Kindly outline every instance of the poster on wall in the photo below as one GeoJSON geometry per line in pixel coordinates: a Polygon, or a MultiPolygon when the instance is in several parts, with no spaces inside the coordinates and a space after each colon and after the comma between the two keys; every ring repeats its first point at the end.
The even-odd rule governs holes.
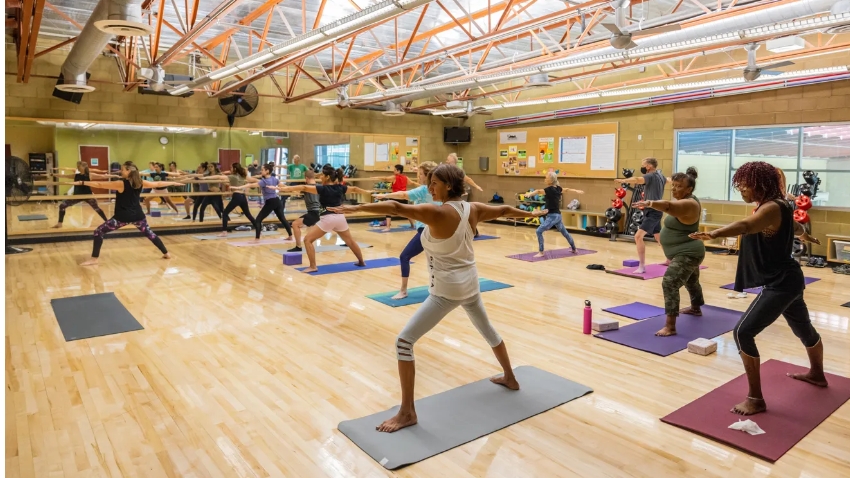
{"type": "Polygon", "coordinates": [[[520,143],[527,143],[527,131],[522,131],[520,132],[501,132],[499,144],[520,143]]]}
{"type": "Polygon", "coordinates": [[[376,149],[375,162],[389,162],[389,144],[385,143],[380,143],[376,145],[376,149]]]}
{"type": "Polygon", "coordinates": [[[520,160],[528,158],[527,157],[527,152],[524,150],[519,150],[517,153],[517,155],[520,160]]]}
{"type": "Polygon", "coordinates": [[[99,159],[97,158],[90,158],[91,166],[98,166],[99,164],[99,159]]]}
{"type": "Polygon", "coordinates": [[[518,146],[516,145],[510,145],[508,150],[510,155],[514,155],[516,154],[518,150],[518,146]]]}
{"type": "Polygon", "coordinates": [[[539,148],[538,146],[539,154],[542,163],[552,163],[554,160],[554,138],[550,137],[551,138],[539,138],[538,140],[539,148]]]}
{"type": "Polygon", "coordinates": [[[500,150],[500,154],[499,152],[500,158],[507,158],[508,156],[508,150],[500,150]]]}
{"type": "Polygon", "coordinates": [[[390,156],[393,161],[398,161],[400,153],[399,144],[398,142],[393,142],[390,146],[390,156]]]}
{"type": "Polygon", "coordinates": [[[575,137],[560,137],[560,150],[559,163],[586,164],[587,160],[587,136],[577,136],[575,137]]]}
{"type": "Polygon", "coordinates": [[[406,145],[409,146],[418,146],[418,138],[412,137],[407,137],[406,140],[406,145]]]}
{"type": "Polygon", "coordinates": [[[616,147],[615,134],[596,134],[591,136],[591,170],[614,170],[615,166],[615,157],[616,147]]]}
{"type": "Polygon", "coordinates": [[[375,162],[375,143],[368,142],[364,144],[364,165],[368,167],[370,166],[374,166],[375,162]]]}
{"type": "Polygon", "coordinates": [[[529,156],[528,157],[528,167],[530,168],[534,168],[535,166],[536,161],[536,157],[533,155],[529,156]]]}

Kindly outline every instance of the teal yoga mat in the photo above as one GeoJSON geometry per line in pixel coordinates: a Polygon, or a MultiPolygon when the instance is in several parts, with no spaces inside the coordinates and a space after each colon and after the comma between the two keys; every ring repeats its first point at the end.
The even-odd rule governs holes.
{"type": "MultiPolygon", "coordinates": [[[[390,307],[400,307],[415,304],[424,303],[429,294],[427,285],[408,289],[408,297],[398,300],[391,299],[399,291],[394,291],[369,295],[367,297],[390,307]]],[[[485,292],[513,287],[512,285],[488,279],[479,278],[480,292],[485,292]]]]}

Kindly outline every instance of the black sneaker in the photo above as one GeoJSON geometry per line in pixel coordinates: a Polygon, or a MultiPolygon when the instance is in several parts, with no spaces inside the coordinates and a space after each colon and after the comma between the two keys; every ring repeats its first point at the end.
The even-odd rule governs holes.
{"type": "Polygon", "coordinates": [[[188,220],[192,219],[191,216],[187,215],[186,217],[182,218],[182,220],[188,220]]]}
{"type": "Polygon", "coordinates": [[[286,251],[289,252],[302,252],[302,248],[297,246],[288,250],[286,251]]]}

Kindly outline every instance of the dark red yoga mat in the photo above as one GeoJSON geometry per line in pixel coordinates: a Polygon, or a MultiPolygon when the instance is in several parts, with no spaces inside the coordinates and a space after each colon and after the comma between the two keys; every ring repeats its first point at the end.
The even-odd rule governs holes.
{"type": "Polygon", "coordinates": [[[762,388],[767,405],[767,412],[745,417],[730,412],[733,406],[743,401],[748,393],[746,375],[742,375],[661,419],[665,423],[677,426],[718,441],[771,462],[776,461],[839,408],[850,398],[850,379],[827,373],[828,387],[823,388],[787,377],[785,373],[806,373],[807,368],[776,360],[769,360],[761,365],[762,388]],[[753,435],[727,427],[739,420],[752,419],[766,434],[753,435]]]}

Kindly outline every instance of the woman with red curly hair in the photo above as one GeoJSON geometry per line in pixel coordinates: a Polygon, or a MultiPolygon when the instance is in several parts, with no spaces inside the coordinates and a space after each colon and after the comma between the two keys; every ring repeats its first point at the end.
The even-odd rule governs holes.
{"type": "Polygon", "coordinates": [[[821,338],[812,325],[806,304],[803,299],[804,277],[799,264],[790,257],[795,235],[806,241],[819,244],[818,240],[809,236],[800,224],[794,221],[791,207],[784,199],[785,194],[777,168],[765,162],[750,162],[741,166],[733,176],[733,184],[747,203],[757,203],[757,208],[751,216],[716,230],[691,234],[691,238],[705,240],[743,235],[733,290],[740,292],[747,288],[764,286],[762,291],[742,316],[732,332],[746,371],[750,391],[745,401],[733,407],[732,412],[741,415],[750,415],[763,412],[767,409],[761,388],[759,353],[755,343],[755,336],[783,315],[794,333],[806,347],[811,369],[806,373],[788,373],[789,377],[822,387],[828,386],[823,370],[823,346],[821,338]]]}

